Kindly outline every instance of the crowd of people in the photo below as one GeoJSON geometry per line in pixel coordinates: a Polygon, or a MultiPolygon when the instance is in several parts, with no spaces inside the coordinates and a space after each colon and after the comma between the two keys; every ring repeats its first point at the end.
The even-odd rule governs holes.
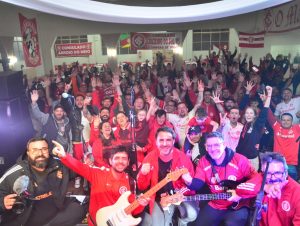
{"type": "Polygon", "coordinates": [[[164,63],[161,56],[150,65],[148,61],[136,64],[126,63],[115,69],[110,69],[106,64],[102,68],[81,66],[78,62],[60,65],[57,72],[34,80],[31,84],[24,79],[24,88],[27,93],[30,112],[36,134],[28,143],[26,153],[0,178],[0,225],[22,225],[31,226],[50,225],[71,226],[81,221],[88,211],[88,225],[151,225],[156,226],[183,225],[245,225],[251,221],[252,206],[251,201],[258,195],[265,174],[267,183],[262,187],[266,194],[263,200],[270,208],[262,213],[261,225],[269,225],[276,220],[276,225],[298,225],[300,221],[300,209],[297,194],[300,190],[298,183],[300,124],[300,97],[295,96],[300,80],[300,65],[292,63],[291,56],[278,55],[275,59],[270,53],[260,59],[260,65],[254,65],[251,57],[224,50],[218,53],[212,52],[204,59],[195,56],[195,62],[181,65],[181,70],[176,70],[178,62],[164,63]],[[108,209],[112,217],[105,218],[98,212],[106,207],[115,206],[127,191],[131,191],[130,200],[134,204],[124,203],[122,217],[124,221],[115,224],[114,212],[118,213],[121,207],[108,209]],[[75,179],[75,186],[83,186],[89,198],[89,211],[87,204],[66,196],[68,182],[75,179]],[[194,197],[206,187],[219,198],[212,198],[199,212],[199,201],[194,197]],[[169,174],[182,168],[186,170],[177,180],[167,182],[151,195],[147,193],[161,184],[169,174]],[[179,204],[171,198],[178,194],[182,197],[179,204]],[[226,199],[220,195],[231,193],[226,199]],[[138,219],[130,218],[132,213],[138,219]],[[188,202],[186,196],[192,198],[188,202]]]}

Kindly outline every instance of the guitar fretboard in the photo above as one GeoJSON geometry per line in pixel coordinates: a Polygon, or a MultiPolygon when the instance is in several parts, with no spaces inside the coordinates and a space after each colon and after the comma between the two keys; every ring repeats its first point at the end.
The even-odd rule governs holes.
{"type": "Polygon", "coordinates": [[[233,194],[228,192],[226,193],[209,194],[202,194],[190,196],[184,196],[183,200],[186,201],[197,201],[210,200],[227,199],[231,197],[232,195],[233,194]]]}
{"type": "MultiPolygon", "coordinates": [[[[188,172],[189,171],[185,168],[182,168],[170,173],[162,180],[145,193],[142,195],[146,198],[149,198],[160,189],[170,181],[172,181],[177,180],[179,176],[183,174],[188,172]]],[[[125,208],[125,213],[128,214],[129,214],[136,209],[139,205],[138,201],[136,199],[135,201],[131,203],[128,207],[125,208]]]]}

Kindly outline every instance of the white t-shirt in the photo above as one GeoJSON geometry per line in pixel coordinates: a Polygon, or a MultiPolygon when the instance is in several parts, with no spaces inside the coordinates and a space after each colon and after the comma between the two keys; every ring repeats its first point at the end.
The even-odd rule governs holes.
{"type": "Polygon", "coordinates": [[[178,140],[180,148],[182,148],[183,147],[186,136],[188,125],[189,120],[195,116],[195,111],[194,109],[190,111],[187,116],[183,117],[180,117],[180,116],[176,114],[168,113],[167,116],[168,120],[173,124],[174,128],[175,131],[178,136],[178,140]]]}
{"type": "Polygon", "coordinates": [[[90,138],[90,124],[87,118],[84,116],[82,110],[81,112],[81,124],[82,124],[84,128],[83,127],[82,135],[86,143],[87,142],[88,142],[90,138]]]}
{"type": "Polygon", "coordinates": [[[277,105],[276,108],[274,115],[279,117],[280,116],[284,113],[290,113],[293,117],[293,124],[295,124],[299,123],[299,118],[297,118],[296,114],[299,110],[300,112],[300,97],[295,97],[297,98],[292,98],[289,103],[282,102],[277,105]]]}
{"type": "Polygon", "coordinates": [[[241,133],[243,128],[243,124],[242,124],[238,122],[237,126],[236,127],[232,127],[229,121],[229,119],[224,126],[222,130],[222,134],[224,139],[224,142],[225,146],[235,151],[238,144],[241,133]]]}

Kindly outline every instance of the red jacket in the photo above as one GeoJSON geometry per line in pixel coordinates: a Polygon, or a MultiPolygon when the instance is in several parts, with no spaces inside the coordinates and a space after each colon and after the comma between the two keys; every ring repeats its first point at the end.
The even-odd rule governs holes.
{"type": "MultiPolygon", "coordinates": [[[[155,150],[151,152],[144,158],[143,163],[150,163],[151,170],[149,174],[145,175],[144,175],[140,172],[138,173],[137,180],[137,185],[140,190],[146,190],[146,189],[154,187],[159,181],[158,182],[158,178],[159,164],[158,166],[159,150],[155,150]]],[[[191,161],[184,153],[179,150],[175,148],[173,148],[173,157],[171,167],[171,171],[175,171],[178,168],[182,167],[186,167],[192,176],[194,175],[194,170],[193,165],[191,161]]],[[[185,183],[184,183],[183,179],[179,178],[177,181],[173,181],[173,185],[174,189],[180,189],[186,187],[185,183]]],[[[151,214],[154,206],[155,199],[155,195],[154,194],[151,198],[149,205],[150,209],[151,214]]]]}
{"type": "MultiPolygon", "coordinates": [[[[266,193],[262,202],[267,204],[267,211],[262,211],[262,219],[259,225],[262,226],[268,226],[272,225],[277,226],[296,226],[300,225],[300,185],[290,177],[288,177],[288,183],[282,188],[281,193],[281,199],[270,198],[266,193]]],[[[256,185],[255,190],[253,194],[256,195],[259,191],[263,180],[263,176],[261,173],[249,181],[256,185]]]]}
{"type": "Polygon", "coordinates": [[[94,142],[92,148],[92,153],[94,158],[94,162],[95,166],[99,167],[103,166],[108,167],[110,167],[108,160],[110,156],[110,154],[109,153],[112,148],[120,145],[120,143],[116,140],[112,139],[111,142],[111,144],[107,146],[107,144],[105,147],[101,138],[97,138],[94,142]]]}
{"type": "MultiPolygon", "coordinates": [[[[91,184],[90,200],[89,207],[89,211],[90,215],[95,223],[96,215],[97,211],[102,208],[108,206],[115,204],[123,192],[130,191],[129,176],[125,173],[123,173],[122,177],[118,180],[114,178],[110,169],[111,168],[100,167],[102,168],[95,167],[91,167],[77,160],[69,155],[68,154],[65,158],[61,158],[62,163],[75,172],[87,179],[91,184]]],[[[140,206],[133,212],[137,214],[142,211],[143,207],[140,206]]],[[[130,201],[133,201],[134,197],[133,194],[130,198],[130,201]]],[[[90,226],[94,226],[91,221],[89,223],[90,226]]]]}
{"type": "MultiPolygon", "coordinates": [[[[245,179],[249,180],[257,175],[257,173],[251,165],[250,161],[245,157],[226,148],[226,157],[221,165],[215,165],[215,168],[219,175],[220,181],[224,180],[239,181],[245,179]]],[[[207,154],[200,159],[198,165],[196,169],[195,178],[199,179],[204,182],[208,185],[212,193],[220,193],[224,192],[224,188],[220,186],[213,173],[209,155],[207,154]]],[[[236,193],[243,198],[249,198],[255,196],[255,183],[246,182],[238,185],[236,189],[236,193]]],[[[213,200],[208,203],[215,209],[223,210],[228,208],[233,203],[226,200],[213,200]]]]}

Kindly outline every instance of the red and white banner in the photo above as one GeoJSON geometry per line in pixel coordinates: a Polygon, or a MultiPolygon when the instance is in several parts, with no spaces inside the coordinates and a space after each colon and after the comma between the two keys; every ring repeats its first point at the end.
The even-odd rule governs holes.
{"type": "Polygon", "coordinates": [[[298,29],[300,28],[300,1],[298,0],[296,1],[292,1],[288,3],[281,5],[277,7],[271,8],[265,10],[264,15],[261,21],[264,31],[268,33],[277,33],[286,32],[298,29]]]}
{"type": "Polygon", "coordinates": [[[138,49],[147,49],[151,50],[156,49],[173,49],[181,45],[182,41],[182,37],[181,33],[177,32],[175,33],[131,33],[131,49],[137,50],[138,49]]]}
{"type": "Polygon", "coordinates": [[[89,43],[80,43],[62,44],[56,44],[54,48],[56,57],[85,57],[91,55],[92,55],[92,43],[88,42],[89,43]]]}
{"type": "Polygon", "coordinates": [[[244,48],[263,48],[264,46],[264,37],[265,33],[264,32],[256,33],[247,33],[239,32],[239,47],[244,48]]]}
{"type": "Polygon", "coordinates": [[[36,67],[40,65],[41,65],[41,57],[39,47],[36,19],[28,19],[21,14],[19,12],[19,19],[21,31],[21,33],[23,40],[23,47],[24,57],[25,63],[27,67],[36,67]]]}

